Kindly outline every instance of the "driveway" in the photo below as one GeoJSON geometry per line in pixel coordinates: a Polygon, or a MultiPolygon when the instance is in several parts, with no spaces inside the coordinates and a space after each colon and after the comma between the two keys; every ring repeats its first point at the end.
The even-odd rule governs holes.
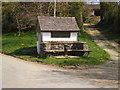
{"type": "MultiPolygon", "coordinates": [[[[5,88],[102,88],[109,87],[107,88],[113,87],[111,88],[116,88],[117,86],[115,78],[115,76],[113,81],[110,77],[110,80],[106,80],[107,76],[103,76],[102,73],[106,72],[104,70],[101,72],[102,71],[97,72],[98,69],[96,68],[80,68],[76,70],[72,69],[66,69],[54,66],[48,65],[44,65],[39,63],[25,61],[14,57],[2,54],[1,53],[2,57],[2,62],[3,60],[2,67],[3,65],[2,70],[3,70],[2,73],[2,87],[5,88]],[[102,76],[100,79],[99,77],[102,75],[102,76]]],[[[109,72],[107,73],[112,75],[108,75],[110,76],[113,75],[109,72]]]]}

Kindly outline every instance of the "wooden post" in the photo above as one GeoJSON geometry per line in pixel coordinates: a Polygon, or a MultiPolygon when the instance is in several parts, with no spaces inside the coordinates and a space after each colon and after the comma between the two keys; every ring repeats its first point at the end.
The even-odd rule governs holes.
{"type": "Polygon", "coordinates": [[[55,0],[54,5],[54,17],[56,17],[56,0],[55,0]]]}
{"type": "Polygon", "coordinates": [[[64,50],[65,56],[68,56],[67,45],[68,44],[64,44],[64,50]]]}

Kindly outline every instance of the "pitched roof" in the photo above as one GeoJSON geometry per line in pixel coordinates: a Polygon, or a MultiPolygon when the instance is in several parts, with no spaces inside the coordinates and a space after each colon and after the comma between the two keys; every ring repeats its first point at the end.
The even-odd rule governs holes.
{"type": "Polygon", "coordinates": [[[76,22],[75,17],[50,17],[42,16],[38,16],[38,21],[40,26],[40,30],[43,31],[79,31],[79,28],[76,22]]]}

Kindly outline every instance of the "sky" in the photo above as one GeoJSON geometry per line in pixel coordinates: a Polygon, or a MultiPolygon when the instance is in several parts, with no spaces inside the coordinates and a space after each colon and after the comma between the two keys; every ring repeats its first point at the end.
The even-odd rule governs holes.
{"type": "Polygon", "coordinates": [[[87,4],[100,4],[99,0],[88,0],[87,4]]]}

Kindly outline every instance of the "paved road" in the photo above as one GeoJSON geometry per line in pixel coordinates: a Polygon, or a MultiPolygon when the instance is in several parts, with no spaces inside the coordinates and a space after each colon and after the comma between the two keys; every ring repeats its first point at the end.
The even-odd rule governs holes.
{"type": "Polygon", "coordinates": [[[23,61],[20,59],[15,58],[10,56],[4,55],[2,55],[3,61],[3,88],[67,88],[74,88],[81,87],[79,88],[90,87],[98,87],[93,85],[89,82],[84,80],[77,77],[72,76],[68,74],[67,75],[67,71],[57,68],[45,65],[43,65],[35,63],[23,61]]]}
{"type": "Polygon", "coordinates": [[[65,69],[53,66],[46,65],[30,62],[29,62],[16,58],[7,55],[3,55],[2,53],[2,58],[3,62],[2,67],[3,65],[2,70],[3,70],[2,73],[3,77],[1,78],[3,79],[2,86],[4,88],[91,88],[112,87],[114,88],[117,87],[117,84],[113,82],[110,81],[112,81],[110,77],[110,80],[104,80],[109,76],[103,76],[104,74],[104,70],[102,70],[103,72],[99,72],[101,71],[96,68],[94,69],[77,70],[65,69]],[[102,78],[100,77],[101,75],[102,77],[102,78]],[[99,81],[101,82],[98,82],[99,81]]]}
{"type": "MultiPolygon", "coordinates": [[[[2,56],[3,63],[2,64],[2,76],[3,74],[2,80],[3,78],[2,87],[5,88],[115,88],[117,87],[117,83],[115,82],[116,77],[110,76],[113,74],[108,72],[111,72],[109,71],[105,73],[104,68],[99,69],[99,68],[86,68],[79,69],[78,67],[78,70],[66,69],[53,66],[40,64],[26,61],[16,58],[6,55],[1,54],[2,56]],[[109,75],[110,73],[111,75],[109,75]]],[[[114,72],[114,73],[115,74],[117,72],[114,72]]],[[[114,71],[116,70],[112,70],[114,71]]]]}

